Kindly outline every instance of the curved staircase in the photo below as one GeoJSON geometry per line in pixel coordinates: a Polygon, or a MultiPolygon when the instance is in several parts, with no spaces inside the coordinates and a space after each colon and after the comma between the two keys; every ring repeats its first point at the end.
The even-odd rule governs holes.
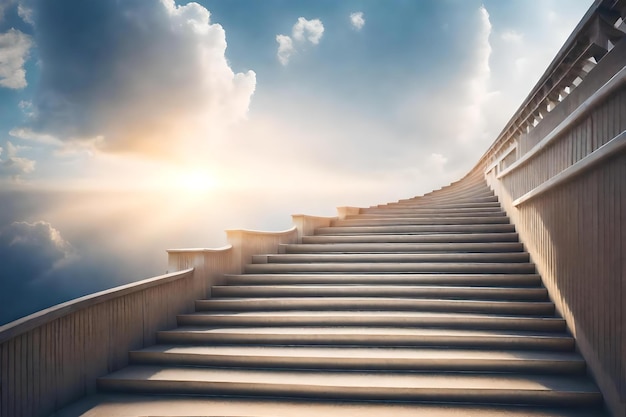
{"type": "Polygon", "coordinates": [[[145,411],[141,415],[172,415],[185,409],[183,404],[222,404],[193,415],[303,416],[323,413],[336,416],[367,415],[482,416],[603,416],[602,396],[591,379],[562,318],[558,316],[523,245],[495,197],[482,180],[464,180],[424,196],[360,210],[359,215],[351,215],[302,238],[302,243],[283,245],[279,254],[255,256],[242,275],[227,275],[227,285],[213,286],[211,299],[196,301],[196,313],[178,316],[178,328],[157,333],[158,345],[130,353],[131,366],[98,379],[100,391],[145,394],[177,394],[212,397],[171,397],[173,411],[145,411]]]}

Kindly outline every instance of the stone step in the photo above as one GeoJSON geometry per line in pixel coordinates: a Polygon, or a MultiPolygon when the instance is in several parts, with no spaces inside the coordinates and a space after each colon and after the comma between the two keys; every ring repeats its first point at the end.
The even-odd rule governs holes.
{"type": "Polygon", "coordinates": [[[246,297],[244,298],[215,298],[195,301],[196,311],[250,311],[265,310],[270,311],[283,310],[363,310],[388,311],[452,312],[483,313],[489,314],[510,315],[549,316],[554,315],[555,308],[553,303],[548,301],[515,301],[471,300],[386,297],[268,297],[246,297]]]}
{"type": "Polygon", "coordinates": [[[268,370],[222,368],[133,365],[98,379],[98,388],[109,391],[140,392],[161,394],[212,395],[224,395],[359,400],[389,400],[417,402],[422,401],[432,402],[481,403],[575,406],[593,406],[601,404],[603,398],[595,385],[586,378],[571,376],[489,374],[441,373],[362,372],[350,371],[268,370]]]}
{"type": "Polygon", "coordinates": [[[524,287],[541,286],[540,276],[536,274],[225,274],[225,283],[236,285],[270,285],[293,284],[333,284],[356,285],[428,285],[475,286],[480,287],[501,285],[511,287],[524,287]]]}
{"type": "Polygon", "coordinates": [[[429,193],[421,196],[417,196],[410,198],[398,200],[400,202],[418,201],[423,199],[440,198],[468,197],[474,197],[493,196],[495,195],[493,191],[487,187],[475,187],[467,189],[445,192],[442,190],[434,192],[429,193]]]}
{"type": "Polygon", "coordinates": [[[169,417],[192,416],[206,416],[209,409],[212,416],[296,417],[317,417],[321,416],[338,417],[379,417],[383,416],[406,417],[424,416],[433,417],[468,417],[472,416],[491,417],[608,417],[601,407],[591,409],[578,407],[574,408],[534,407],[511,405],[491,405],[407,403],[387,401],[370,402],[342,401],[318,401],[310,400],[219,397],[183,396],[161,396],[134,394],[99,393],[85,398],[61,410],[55,412],[54,417],[139,417],[152,416],[169,417]]]}
{"type": "Polygon", "coordinates": [[[468,224],[464,225],[394,225],[376,226],[350,226],[320,227],[315,230],[315,235],[363,234],[429,234],[452,233],[456,234],[461,233],[512,233],[516,231],[514,225],[508,224],[468,224]]]}
{"type": "Polygon", "coordinates": [[[232,285],[212,285],[211,292],[212,297],[224,298],[231,297],[239,298],[248,297],[332,297],[390,297],[413,298],[464,299],[499,300],[523,300],[544,301],[548,300],[548,294],[546,289],[541,287],[533,288],[479,287],[427,286],[389,285],[367,286],[343,285],[264,285],[240,286],[232,285]]]}
{"type": "Polygon", "coordinates": [[[495,213],[499,215],[506,215],[500,206],[496,207],[460,208],[438,208],[438,209],[418,207],[410,208],[374,207],[364,208],[360,208],[358,215],[371,214],[400,214],[407,213],[423,215],[429,215],[433,214],[437,215],[466,215],[470,216],[476,214],[478,215],[488,213],[495,213]]]}
{"type": "Polygon", "coordinates": [[[495,208],[502,209],[498,201],[458,201],[456,202],[428,202],[420,203],[416,202],[406,203],[391,203],[375,206],[373,207],[384,208],[445,208],[449,209],[470,208],[495,208]]]}
{"type": "Polygon", "coordinates": [[[494,202],[499,200],[496,197],[493,192],[471,192],[473,193],[457,194],[424,196],[419,198],[403,200],[399,200],[393,204],[408,204],[412,203],[421,204],[433,202],[494,202]]]}
{"type": "Polygon", "coordinates": [[[455,225],[478,224],[482,225],[489,224],[509,224],[509,217],[441,217],[437,218],[427,217],[409,217],[405,218],[393,217],[387,218],[362,218],[339,220],[332,220],[330,226],[366,226],[389,225],[455,225]]]}
{"type": "Polygon", "coordinates": [[[431,252],[454,253],[489,253],[522,252],[524,248],[523,244],[518,242],[479,242],[475,243],[356,243],[294,244],[283,244],[279,245],[279,253],[296,254],[328,252],[337,253],[383,253],[387,252],[402,253],[418,253],[431,252]]]}
{"type": "Polygon", "coordinates": [[[252,255],[252,264],[286,264],[309,263],[373,263],[377,262],[388,263],[398,263],[439,262],[443,263],[452,262],[481,263],[528,263],[530,260],[529,254],[525,252],[483,253],[444,253],[319,253],[252,255]]]}
{"type": "Polygon", "coordinates": [[[384,327],[359,327],[355,326],[341,327],[322,326],[270,327],[266,326],[238,327],[183,326],[172,330],[161,331],[157,333],[157,342],[164,344],[205,344],[226,345],[241,344],[245,345],[338,346],[417,347],[440,347],[446,349],[477,349],[482,348],[498,350],[574,351],[574,341],[572,337],[561,332],[555,333],[524,331],[420,328],[384,327]]]}
{"type": "Polygon", "coordinates": [[[439,196],[454,195],[462,195],[468,193],[491,192],[491,188],[489,188],[486,184],[482,183],[481,184],[461,185],[448,186],[443,188],[431,191],[421,196],[412,197],[415,199],[419,198],[439,196]]]}
{"type": "Polygon", "coordinates": [[[273,327],[284,326],[324,326],[415,327],[427,328],[512,330],[542,332],[564,332],[566,327],[564,319],[556,317],[534,317],[457,313],[415,312],[410,311],[259,311],[245,312],[201,312],[178,315],[178,326],[203,326],[220,327],[224,326],[259,327],[269,326],[273,327]]]}
{"type": "Polygon", "coordinates": [[[469,182],[465,180],[455,182],[442,187],[438,189],[432,190],[424,195],[429,195],[449,193],[457,193],[464,192],[468,190],[491,190],[482,178],[477,181],[471,181],[469,182]]]}
{"type": "Polygon", "coordinates": [[[512,263],[462,263],[440,262],[436,263],[426,262],[408,262],[398,263],[372,262],[348,263],[344,262],[326,263],[295,263],[291,264],[285,263],[251,264],[245,265],[244,269],[245,273],[342,273],[437,273],[452,274],[456,273],[465,274],[487,274],[502,273],[523,274],[535,274],[535,265],[531,263],[524,263],[520,262],[512,263]]]}
{"type": "Polygon", "coordinates": [[[157,345],[140,350],[130,352],[129,359],[133,364],[158,364],[170,366],[197,366],[294,369],[368,370],[416,372],[483,372],[580,375],[585,373],[585,363],[581,356],[574,352],[476,350],[387,348],[306,346],[206,346],[170,345],[157,345]]]}
{"type": "Polygon", "coordinates": [[[418,204],[445,203],[469,203],[480,202],[478,203],[487,202],[498,202],[498,198],[492,194],[478,193],[476,194],[471,193],[463,195],[458,194],[445,196],[442,195],[438,196],[433,195],[429,196],[425,196],[418,199],[406,201],[399,201],[387,204],[401,205],[404,204],[418,204]]]}
{"type": "Polygon", "coordinates": [[[470,217],[474,218],[489,217],[506,217],[506,213],[502,211],[470,212],[447,212],[425,213],[415,210],[408,210],[401,212],[388,212],[384,211],[364,213],[348,215],[344,219],[377,219],[400,218],[428,218],[432,219],[443,218],[457,218],[470,217]]]}
{"type": "Polygon", "coordinates": [[[485,243],[489,244],[501,242],[512,242],[519,243],[519,238],[517,233],[512,232],[503,232],[499,233],[465,233],[455,234],[451,233],[437,234],[386,234],[382,233],[378,234],[336,235],[324,235],[302,236],[302,244],[354,243],[485,243]]]}

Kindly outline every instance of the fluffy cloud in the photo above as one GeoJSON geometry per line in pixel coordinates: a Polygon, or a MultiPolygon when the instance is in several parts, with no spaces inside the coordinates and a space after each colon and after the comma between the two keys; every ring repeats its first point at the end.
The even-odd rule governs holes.
{"type": "Polygon", "coordinates": [[[194,2],[179,7],[173,0],[132,0],[121,2],[87,2],[80,0],[53,2],[42,0],[24,0],[24,7],[30,9],[41,63],[41,81],[33,102],[33,114],[28,124],[15,130],[24,132],[29,131],[34,135],[55,137],[67,143],[87,143],[106,151],[133,151],[167,156],[173,149],[190,147],[191,140],[210,141],[215,131],[246,117],[250,101],[257,83],[254,71],[234,74],[225,57],[226,35],[221,25],[210,22],[210,11],[194,2]]]}
{"type": "Polygon", "coordinates": [[[324,31],[324,27],[321,21],[317,19],[308,20],[302,17],[299,17],[296,23],[293,27],[292,33],[294,38],[298,41],[303,42],[305,38],[314,44],[318,44],[322,36],[324,31]]]}
{"type": "Polygon", "coordinates": [[[279,45],[277,55],[279,60],[282,65],[287,65],[291,56],[295,51],[292,39],[288,36],[284,35],[277,35],[276,40],[279,45]]]}
{"type": "Polygon", "coordinates": [[[24,67],[25,62],[32,44],[31,38],[27,35],[16,29],[11,29],[0,35],[0,87],[15,89],[20,89],[27,86],[26,75],[24,67]]]}
{"type": "Polygon", "coordinates": [[[38,221],[33,223],[23,222],[14,222],[0,229],[0,258],[3,264],[3,270],[9,279],[14,280],[16,285],[35,280],[44,276],[70,258],[73,252],[72,247],[51,224],[43,221],[38,221]]]}
{"type": "Polygon", "coordinates": [[[15,181],[19,180],[22,175],[33,172],[35,168],[35,161],[25,158],[17,156],[18,152],[24,148],[12,144],[11,142],[7,142],[6,147],[6,158],[2,159],[1,156],[3,152],[3,148],[0,148],[0,178],[5,177],[10,177],[15,181]]]}
{"type": "Polygon", "coordinates": [[[363,17],[363,12],[355,12],[350,14],[350,20],[352,27],[358,31],[359,30],[364,26],[365,22],[365,21],[363,17]]]}
{"type": "Polygon", "coordinates": [[[293,41],[294,40],[302,45],[307,41],[315,45],[319,44],[324,32],[324,27],[322,22],[318,19],[307,20],[303,17],[299,17],[292,29],[292,37],[280,34],[276,36],[276,40],[279,45],[277,53],[277,56],[281,64],[284,66],[288,64],[291,56],[296,52],[296,46],[293,41]]]}

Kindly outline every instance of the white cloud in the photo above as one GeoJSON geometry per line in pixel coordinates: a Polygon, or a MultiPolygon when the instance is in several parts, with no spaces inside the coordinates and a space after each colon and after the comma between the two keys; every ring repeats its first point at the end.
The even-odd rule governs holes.
{"type": "Polygon", "coordinates": [[[33,100],[33,115],[26,124],[15,129],[12,134],[46,139],[57,138],[68,144],[89,143],[106,152],[133,152],[165,158],[176,158],[201,144],[219,139],[221,132],[236,122],[246,118],[250,102],[256,86],[256,74],[252,71],[234,73],[225,57],[226,35],[221,25],[211,22],[209,10],[193,2],[179,6],[172,0],[138,0],[130,2],[105,2],[99,15],[93,15],[91,5],[76,1],[76,18],[67,20],[55,13],[39,13],[38,7],[43,7],[44,2],[31,2],[37,21],[37,36],[47,41],[38,46],[41,63],[41,83],[33,100]],[[96,22],[111,21],[116,25],[100,25],[96,22]],[[107,54],[98,53],[105,44],[107,54]],[[73,42],[78,37],[84,42],[73,42]]]}
{"type": "MultiPolygon", "coordinates": [[[[9,177],[16,181],[20,180],[21,176],[33,172],[35,169],[36,161],[17,156],[19,152],[28,148],[13,145],[11,142],[6,142],[6,158],[0,160],[0,177],[9,177]]],[[[3,149],[0,147],[0,156],[2,155],[3,149]]]]}
{"type": "Polygon", "coordinates": [[[303,17],[299,17],[295,25],[293,26],[292,33],[294,39],[301,42],[305,40],[305,37],[309,41],[314,44],[318,44],[320,40],[323,35],[324,29],[322,22],[318,19],[307,20],[303,17]]]}
{"type": "Polygon", "coordinates": [[[514,30],[505,30],[501,35],[501,39],[506,42],[514,43],[515,44],[519,44],[523,42],[523,34],[520,33],[514,30]]]}
{"type": "Polygon", "coordinates": [[[280,34],[276,36],[276,40],[279,45],[278,47],[277,56],[280,62],[283,66],[287,65],[292,55],[297,52],[297,48],[293,41],[295,41],[300,44],[306,43],[307,41],[315,45],[319,44],[320,40],[323,36],[324,28],[323,23],[318,19],[307,20],[303,17],[299,17],[292,29],[292,37],[280,34]]]}
{"type": "Polygon", "coordinates": [[[277,54],[278,58],[282,65],[287,65],[291,56],[295,51],[292,39],[288,36],[280,34],[276,36],[276,40],[279,45],[277,54]]]}
{"type": "Polygon", "coordinates": [[[24,21],[25,22],[34,25],[34,22],[32,17],[33,13],[32,9],[27,7],[20,3],[19,2],[17,10],[18,14],[24,21]]]}
{"type": "Polygon", "coordinates": [[[4,33],[0,34],[0,87],[15,89],[21,89],[27,86],[26,73],[24,66],[26,60],[30,49],[32,45],[31,37],[13,28],[4,33]]]}
{"type": "Polygon", "coordinates": [[[48,134],[36,132],[31,129],[27,128],[15,128],[9,131],[9,135],[16,138],[24,140],[36,142],[49,145],[61,146],[63,142],[54,136],[48,134]]]}
{"type": "Polygon", "coordinates": [[[350,20],[352,25],[354,29],[359,30],[364,26],[365,22],[364,18],[363,17],[363,12],[355,12],[350,14],[350,20]]]}

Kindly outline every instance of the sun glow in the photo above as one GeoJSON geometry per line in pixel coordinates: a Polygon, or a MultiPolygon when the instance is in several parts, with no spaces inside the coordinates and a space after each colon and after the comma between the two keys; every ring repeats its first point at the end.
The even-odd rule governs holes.
{"type": "Polygon", "coordinates": [[[168,180],[165,181],[169,188],[195,193],[204,193],[213,190],[218,186],[218,182],[215,176],[207,170],[203,169],[193,169],[191,170],[184,170],[172,172],[169,176],[168,180]]]}

